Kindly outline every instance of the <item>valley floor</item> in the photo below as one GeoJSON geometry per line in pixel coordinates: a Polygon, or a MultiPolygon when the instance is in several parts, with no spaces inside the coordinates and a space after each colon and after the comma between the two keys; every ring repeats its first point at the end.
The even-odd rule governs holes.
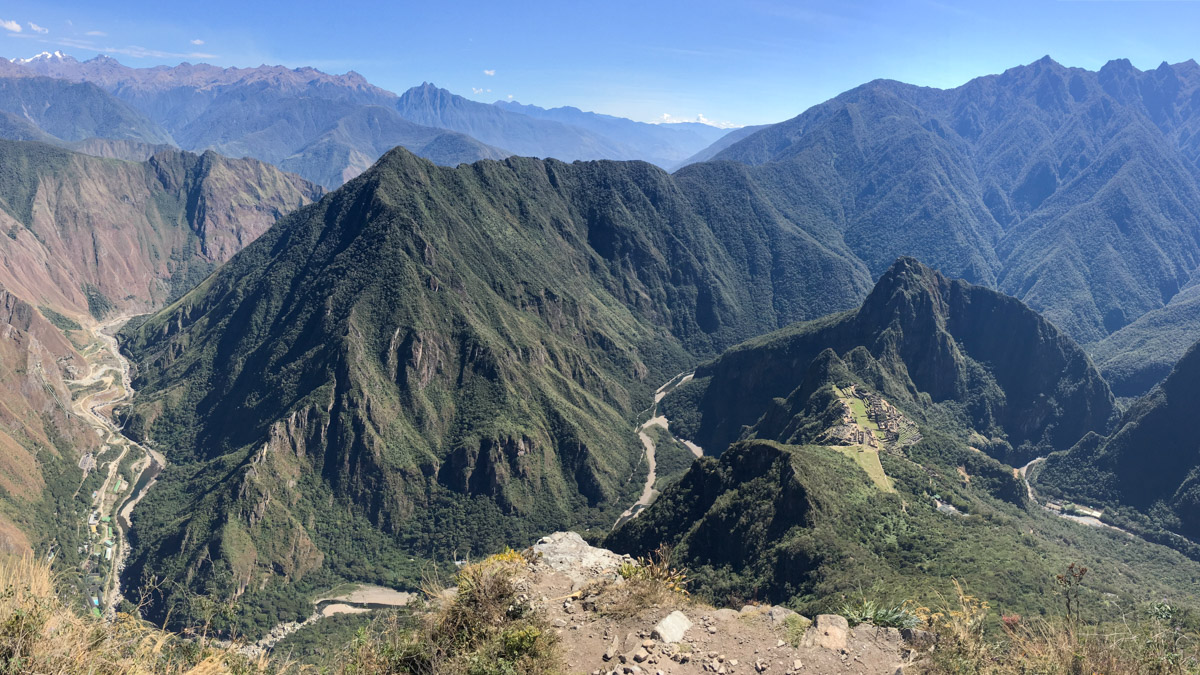
{"type": "Polygon", "coordinates": [[[85,602],[90,613],[112,616],[121,600],[120,573],[129,554],[127,541],[133,509],[153,484],[166,462],[162,454],[137,443],[124,436],[113,416],[116,406],[133,398],[129,363],[121,353],[112,333],[128,320],[128,316],[120,316],[101,323],[83,327],[88,343],[81,352],[91,368],[86,376],[70,383],[76,395],[73,405],[75,412],[92,427],[103,443],[99,453],[83,455],[78,466],[84,470],[84,482],[91,471],[105,471],[105,478],[99,489],[92,493],[92,509],[83,525],[89,532],[80,571],[86,582],[85,602]]]}

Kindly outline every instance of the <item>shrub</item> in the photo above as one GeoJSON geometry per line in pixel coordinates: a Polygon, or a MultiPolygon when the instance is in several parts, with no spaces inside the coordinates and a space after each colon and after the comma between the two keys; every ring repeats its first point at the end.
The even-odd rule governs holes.
{"type": "Polygon", "coordinates": [[[845,617],[851,627],[866,623],[880,627],[907,628],[914,628],[920,626],[922,622],[916,614],[901,606],[885,606],[863,598],[851,603],[843,604],[837,613],[845,617]]]}
{"type": "Polygon", "coordinates": [[[559,664],[556,650],[557,636],[545,626],[543,619],[518,592],[516,573],[527,559],[520,553],[508,549],[481,562],[460,568],[456,578],[457,591],[453,599],[443,600],[433,587],[428,591],[432,602],[441,602],[441,606],[423,617],[416,627],[403,626],[393,619],[371,633],[365,632],[355,641],[340,667],[340,672],[350,674],[369,673],[373,675],[443,673],[465,673],[469,675],[533,675],[558,671],[559,664]]]}
{"type": "Polygon", "coordinates": [[[634,562],[628,562],[621,565],[618,571],[621,577],[627,580],[646,581],[660,586],[666,590],[682,595],[687,595],[686,586],[688,582],[686,570],[681,568],[676,568],[671,565],[671,548],[664,544],[646,557],[640,557],[634,562]]]}

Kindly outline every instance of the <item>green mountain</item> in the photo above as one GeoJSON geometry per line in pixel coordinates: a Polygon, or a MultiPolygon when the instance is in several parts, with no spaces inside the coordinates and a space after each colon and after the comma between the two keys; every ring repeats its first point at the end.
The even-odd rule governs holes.
{"type": "Polygon", "coordinates": [[[737,346],[696,369],[694,379],[668,394],[661,405],[669,418],[683,423],[679,433],[717,455],[731,443],[750,436],[792,443],[814,441],[800,423],[812,415],[810,395],[828,379],[829,361],[836,361],[894,403],[917,411],[918,422],[933,423],[945,434],[957,430],[963,441],[970,435],[978,448],[1008,463],[1024,461],[1050,450],[1067,448],[1088,432],[1105,431],[1114,413],[1112,394],[1081,348],[1042,317],[1012,298],[959,280],[951,280],[912,259],[901,258],[882,277],[859,309],[797,324],[737,346]]]}
{"type": "Polygon", "coordinates": [[[1200,261],[1200,170],[1195,133],[1200,123],[1191,99],[1200,86],[1200,68],[1190,61],[1142,72],[1124,60],[1112,61],[1096,72],[1064,67],[1047,58],[954,88],[941,90],[881,80],[853,89],[788,121],[768,127],[717,153],[714,159],[748,163],[763,170],[812,176],[816,191],[803,217],[836,228],[853,254],[877,276],[899,255],[912,255],[942,271],[1017,297],[1082,343],[1095,343],[1147,313],[1166,306],[1187,282],[1200,261]]]}
{"type": "Polygon", "coordinates": [[[672,565],[688,569],[692,595],[732,606],[751,602],[787,604],[804,614],[838,613],[862,598],[886,606],[914,603],[934,607],[955,593],[955,582],[1002,613],[1030,617],[1057,615],[1062,607],[1053,579],[1073,562],[1089,567],[1089,588],[1080,594],[1082,609],[1088,616],[1110,616],[1114,607],[1157,602],[1185,605],[1195,601],[1190,589],[1198,563],[1166,547],[1130,540],[1126,535],[1075,523],[1024,503],[1024,489],[1009,467],[923,426],[931,435],[910,447],[881,451],[878,457],[893,489],[881,490],[844,447],[782,444],[761,439],[736,442],[719,457],[701,457],[678,482],[666,488],[653,504],[608,536],[604,547],[635,556],[646,556],[664,544],[670,547],[672,565]]]}
{"type": "Polygon", "coordinates": [[[789,604],[807,615],[838,610],[842,602],[864,597],[880,603],[933,602],[953,590],[953,579],[1006,613],[1028,616],[1054,611],[1053,577],[1069,563],[1084,560],[1108,595],[1092,594],[1084,601],[1092,612],[1113,602],[1186,595],[1184,587],[1173,589],[1158,576],[1195,566],[1183,556],[1153,545],[1127,545],[1126,536],[1069,522],[1031,504],[1017,471],[986,453],[1021,458],[1042,447],[1065,447],[1090,429],[1101,429],[1112,409],[1112,397],[1080,348],[1046,321],[1014,299],[959,281],[951,281],[910,259],[901,259],[887,272],[859,310],[793,326],[729,350],[666,395],[659,408],[676,434],[698,428],[707,453],[635,518],[614,529],[604,544],[616,551],[642,557],[664,544],[672,548],[672,564],[690,569],[693,592],[731,604],[752,600],[789,604]],[[726,447],[720,441],[734,429],[734,442],[726,447]]]}
{"type": "Polygon", "coordinates": [[[1139,532],[1142,536],[1178,546],[1193,557],[1200,556],[1200,548],[1175,536],[1182,535],[1194,541],[1200,536],[1200,443],[1192,432],[1189,420],[1200,405],[1200,348],[1193,345],[1161,384],[1131,406],[1112,435],[1105,437],[1095,434],[1088,435],[1067,452],[1050,455],[1036,478],[1037,488],[1052,495],[1104,508],[1105,520],[1139,532]]]}
{"type": "MultiPolygon", "coordinates": [[[[566,163],[515,158],[445,170],[398,148],[347,186],[283,220],[190,293],[123,338],[139,369],[127,429],[159,445],[173,462],[138,508],[137,547],[127,575],[134,586],[153,576],[193,580],[192,588],[221,596],[242,593],[244,629],[255,630],[299,607],[302,594],[343,579],[412,585],[424,558],[484,551],[556,528],[609,525],[635,496],[641,450],[631,426],[659,384],[705,355],[759,333],[848,304],[862,292],[860,272],[752,193],[733,201],[713,197],[745,177],[745,166],[704,167],[673,177],[645,163],[566,163]]],[[[186,620],[181,593],[155,608],[186,620]]]]}

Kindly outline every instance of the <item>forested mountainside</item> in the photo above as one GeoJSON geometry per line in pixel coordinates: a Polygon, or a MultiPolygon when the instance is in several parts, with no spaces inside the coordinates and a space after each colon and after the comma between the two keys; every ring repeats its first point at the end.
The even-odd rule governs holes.
{"type": "Polygon", "coordinates": [[[24,300],[75,316],[143,313],[156,308],[198,283],[216,267],[267,229],[281,215],[322,195],[321,188],[256,160],[233,160],[211,153],[196,155],[176,150],[162,150],[143,163],[103,159],[39,143],[0,141],[0,228],[7,236],[0,238],[0,283],[24,300]]]}
{"type": "MultiPolygon", "coordinates": [[[[989,286],[1019,298],[1083,344],[1096,342],[1172,301],[1200,263],[1199,110],[1192,99],[1200,84],[1200,67],[1191,61],[1140,72],[1126,60],[1111,61],[1098,72],[1064,67],[1048,59],[971,81],[956,89],[940,90],[881,80],[868,83],[731,145],[713,158],[819,177],[816,187],[831,211],[811,210],[809,218],[833,221],[853,253],[877,276],[899,255],[912,255],[946,273],[989,286]]],[[[1157,378],[1114,363],[1131,394],[1145,391],[1157,378]]],[[[1162,377],[1164,358],[1148,358],[1146,368],[1162,377]]]]}
{"type": "MultiPolygon", "coordinates": [[[[394,259],[417,262],[421,272],[403,275],[406,302],[382,311],[357,309],[362,302],[373,306],[371,285],[352,284],[337,292],[329,282],[307,282],[302,287],[324,289],[317,295],[278,295],[272,288],[291,287],[301,263],[287,263],[281,282],[238,263],[129,338],[136,357],[145,367],[133,426],[199,462],[184,494],[207,493],[208,508],[185,515],[164,505],[156,536],[146,527],[142,574],[171,568],[173,575],[198,572],[214,557],[240,560],[233,578],[293,578],[321,568],[314,552],[299,574],[270,572],[267,561],[278,553],[228,544],[232,537],[254,542],[261,525],[222,530],[228,512],[252,507],[230,496],[227,482],[214,492],[202,485],[211,471],[249,470],[253,452],[286,420],[308,430],[283,433],[327,440],[338,415],[348,415],[336,428],[351,434],[327,445],[335,455],[316,462],[305,455],[296,471],[322,475],[316,494],[331,494],[397,541],[411,535],[424,547],[429,539],[414,534],[419,519],[387,524],[394,512],[427,513],[435,495],[450,495],[460,513],[467,501],[497,513],[496,521],[550,527],[603,521],[617,504],[614,477],[631,468],[631,435],[614,433],[605,445],[625,458],[602,463],[614,470],[593,472],[596,485],[588,511],[565,505],[582,493],[574,475],[559,482],[561,449],[546,429],[558,402],[541,403],[515,414],[506,405],[472,423],[456,421],[474,408],[466,378],[449,381],[433,426],[423,428],[413,407],[402,404],[378,419],[401,419],[412,440],[379,441],[416,480],[384,489],[336,476],[357,473],[344,455],[363,437],[400,438],[401,432],[348,421],[385,408],[338,396],[378,397],[375,386],[355,382],[394,382],[388,361],[393,339],[424,355],[427,341],[417,326],[443,336],[434,353],[469,357],[462,328],[477,321],[493,326],[499,310],[465,309],[487,298],[505,308],[519,307],[528,287],[552,289],[556,297],[595,302],[623,312],[655,338],[648,344],[631,331],[599,331],[605,338],[586,337],[606,362],[588,367],[607,374],[599,403],[589,403],[567,437],[587,436],[580,420],[598,414],[629,419],[649,390],[686,365],[744,339],[790,323],[852,308],[865,296],[873,278],[900,255],[912,255],[951,275],[1003,289],[1010,284],[1018,264],[1029,271],[1018,296],[1045,309],[1051,321],[1079,339],[1095,339],[1119,325],[1096,318],[1104,305],[1097,297],[1122,298],[1129,317],[1160,305],[1174,294],[1159,290],[1160,275],[1186,276],[1198,251],[1191,218],[1200,196],[1187,163],[1160,138],[1164,132],[1140,117],[1133,103],[1114,103],[1110,80],[1122,64],[1111,64],[1102,74],[1071,71],[1046,60],[948,92],[924,91],[889,82],[872,83],[818,107],[782,127],[802,123],[804,133],[788,140],[791,150],[759,158],[745,153],[780,132],[773,126],[730,146],[720,157],[744,160],[694,163],[671,176],[634,164],[483,163],[449,172],[427,168],[393,186],[386,200],[418,223],[447,212],[472,241],[524,241],[530,223],[540,232],[559,221],[583,230],[563,252],[593,260],[563,268],[587,288],[603,270],[604,292],[569,292],[562,286],[524,278],[553,268],[543,251],[512,254],[518,265],[462,256],[462,242],[432,245],[433,263],[425,260],[426,243],[409,244],[394,259]],[[448,272],[435,268],[439,260],[459,275],[466,269],[488,270],[482,291],[466,291],[459,313],[472,318],[434,323],[407,317],[414,298],[445,292],[448,272]],[[494,450],[470,450],[471,459],[458,459],[463,446],[496,448],[521,435],[486,420],[513,419],[539,450],[555,457],[549,469],[476,472],[474,463],[494,450]],[[1029,191],[1037,181],[1031,149],[1044,146],[1043,159],[1063,140],[1046,130],[1043,144],[1013,141],[1028,126],[1069,132],[1083,151],[1069,167],[1053,163],[1055,194],[1033,204],[1029,191]],[[959,133],[917,105],[923,98],[965,96],[973,94],[979,130],[968,144],[959,133]],[[181,542],[167,537],[183,523],[195,523],[187,541],[198,548],[172,558],[171,567],[153,568],[160,554],[181,542]],[[1016,147],[1015,155],[982,160],[973,147],[1016,147]],[[207,364],[219,358],[235,364],[234,370],[209,382],[207,364]],[[549,489],[529,489],[504,474],[541,482],[543,474],[557,476],[549,489]],[[235,316],[254,317],[255,331],[238,331],[235,316]],[[1066,242],[1079,240],[1071,256],[1087,269],[1066,264],[1066,242]],[[346,359],[361,352],[371,365],[359,367],[346,359]],[[1150,283],[1157,299],[1138,305],[1129,299],[1145,298],[1150,283]],[[233,290],[254,279],[259,294],[233,290]],[[360,349],[355,335],[381,335],[360,349]],[[1081,200],[1076,206],[1059,210],[1060,198],[1081,200]],[[1027,125],[995,123],[999,117],[1028,121],[1027,125]],[[1054,206],[1059,217],[1034,226],[1054,206]],[[1103,243],[1119,260],[1089,248],[1103,243]],[[1096,210],[1095,217],[1081,217],[1074,208],[1096,210]],[[1054,245],[1038,243],[1043,235],[1056,237],[1054,245]],[[465,188],[457,187],[467,176],[479,176],[465,188]],[[1117,203],[1129,204],[1130,212],[1120,216],[1117,203]],[[386,375],[368,375],[383,363],[386,375]],[[424,470],[413,449],[429,460],[424,470]],[[982,184],[983,168],[996,172],[982,184]],[[318,323],[316,308],[330,307],[318,323]],[[286,396],[266,396],[265,391],[284,391],[286,396]],[[1023,231],[1030,241],[1015,245],[1023,231]],[[480,423],[488,432],[471,432],[480,423]]],[[[899,387],[909,386],[912,399],[925,395],[945,422],[981,434],[983,449],[1011,462],[1072,444],[1087,430],[1105,431],[1114,406],[1110,392],[1082,351],[1051,324],[1008,298],[943,279],[930,283],[944,290],[943,303],[979,302],[1011,316],[1039,338],[1029,344],[1071,374],[1068,380],[1043,381],[1045,374],[1022,380],[1011,365],[1020,356],[962,313],[928,307],[921,320],[939,327],[935,343],[904,343],[904,335],[863,333],[877,342],[872,358],[879,361],[887,341],[894,341],[897,357],[879,368],[899,387]],[[945,357],[923,366],[919,356],[945,357]],[[902,349],[933,348],[928,355],[902,349]]],[[[785,397],[800,384],[801,371],[787,388],[745,387],[732,418],[708,441],[720,447],[737,439],[742,425],[754,425],[773,397],[785,397]]],[[[394,231],[401,218],[365,207],[336,216],[340,232],[394,231]]],[[[307,536],[324,557],[334,548],[300,517],[309,507],[272,502],[300,538],[307,536]]],[[[362,202],[389,169],[380,168],[367,180],[347,188],[343,200],[362,202]]],[[[262,270],[285,244],[264,244],[244,256],[262,270]]],[[[333,248],[327,258],[313,259],[301,278],[321,279],[336,258],[333,248]]],[[[534,340],[505,346],[518,364],[534,340]]],[[[401,153],[380,167],[420,166],[401,153]]],[[[536,375],[510,375],[511,383],[541,380],[540,366],[536,375]]],[[[499,345],[512,340],[511,330],[492,331],[499,345]]],[[[305,216],[315,229],[333,216],[305,216]]],[[[865,306],[894,311],[881,297],[865,306]]],[[[547,361],[559,374],[569,359],[547,361]]],[[[1191,76],[1186,64],[1167,70],[1191,76]]],[[[566,398],[575,406],[585,399],[574,393],[566,398]]],[[[357,450],[355,462],[375,454],[357,450]]],[[[545,323],[530,329],[534,335],[548,329],[545,323]]],[[[860,344],[850,339],[841,354],[860,344]]],[[[505,528],[488,526],[487,537],[505,528]]],[[[280,228],[279,242],[292,241],[280,228]]],[[[174,478],[183,486],[185,468],[174,478]]],[[[524,394],[525,402],[546,399],[524,394]]],[[[507,381],[501,370],[492,380],[507,381]]],[[[213,588],[231,586],[227,578],[213,588]]]]}
{"type": "Polygon", "coordinates": [[[1068,448],[1088,432],[1106,432],[1114,414],[1113,395],[1082,349],[1046,320],[1016,300],[980,286],[949,279],[912,259],[900,259],[885,273],[859,309],[789,326],[735,347],[696,369],[694,379],[669,392],[662,404],[669,418],[683,422],[676,432],[716,455],[731,443],[746,438],[764,438],[794,444],[815,442],[804,421],[818,413],[810,396],[826,384],[831,370],[848,370],[894,404],[918,411],[916,418],[966,442],[1006,463],[1018,465],[1048,451],[1068,448]]]}
{"type": "MultiPolygon", "coordinates": [[[[1145,334],[1137,318],[1161,310],[1147,321],[1180,336],[1193,325],[1189,302],[1174,301],[1200,263],[1200,191],[1193,129],[1197,124],[1190,96],[1200,82],[1200,68],[1188,62],[1144,72],[1115,60],[1096,73],[1043,60],[949,90],[928,89],[882,80],[863,85],[780,124],[728,135],[695,157],[746,163],[759,199],[862,269],[860,285],[867,285],[900,255],[911,255],[948,274],[1000,290],[1022,300],[1090,349],[1123,397],[1143,393],[1163,375],[1189,342],[1179,336],[1166,341],[1145,334]],[[1117,331],[1122,345],[1138,345],[1138,360],[1122,356],[1100,342],[1117,331]]],[[[9,65],[3,71],[91,81],[162,126],[178,144],[258,156],[332,187],[359,171],[395,142],[448,165],[510,152],[571,158],[643,156],[600,132],[562,121],[579,118],[597,129],[604,116],[479,104],[426,84],[397,97],[352,74],[334,77],[311,69],[223,69],[206,66],[130,70],[107,58],[78,63],[68,57],[9,65]]],[[[23,119],[9,120],[12,133],[26,139],[37,133],[23,119]]],[[[742,199],[736,187],[719,199],[742,199]]],[[[696,164],[679,172],[685,180],[696,164]]]]}
{"type": "Polygon", "coordinates": [[[643,557],[664,545],[672,548],[672,564],[690,569],[694,591],[710,597],[788,603],[807,615],[827,611],[841,599],[866,598],[878,602],[934,603],[953,583],[1002,605],[1010,617],[1042,613],[1055,575],[1072,562],[1084,559],[1110,595],[1086,599],[1095,609],[1141,596],[1154,582],[1143,576],[1148,558],[1194,567],[1197,563],[1143,541],[1132,546],[1126,534],[1067,521],[1035,503],[1012,462],[1104,432],[1113,409],[1111,394],[1081,349],[1044,319],[1014,299],[940,275],[913,260],[900,259],[885,274],[859,310],[795,325],[730,349],[669,391],[655,412],[669,419],[672,433],[705,441],[705,455],[635,518],[617,526],[604,542],[615,551],[643,557]],[[1126,585],[1119,569],[1135,570],[1139,580],[1126,585]]]}
{"type": "MultiPolygon", "coordinates": [[[[668,173],[647,163],[516,158],[442,168],[400,147],[317,203],[318,188],[257,162],[161,151],[142,164],[86,157],[35,143],[5,145],[15,167],[0,195],[13,220],[9,246],[45,243],[29,231],[54,208],[54,222],[129,206],[141,217],[135,263],[156,273],[143,295],[113,297],[120,275],[107,287],[83,260],[67,282],[37,276],[37,264],[1,281],[23,299],[29,287],[60,289],[33,302],[97,315],[169,305],[120,336],[135,365],[136,397],[121,415],[127,433],[167,453],[170,463],[138,508],[125,588],[146,588],[155,579],[187,580],[151,597],[146,616],[182,627],[198,618],[194,595],[239,600],[232,626],[253,635],[280,621],[307,617],[312,594],[346,580],[414,588],[429,561],[520,544],[555,528],[607,529],[636,497],[647,471],[636,429],[660,384],[710,358],[661,402],[674,430],[724,458],[702,460],[642,516],[618,529],[613,545],[640,552],[655,538],[680,544],[713,586],[737,594],[759,582],[776,594],[816,594],[851,582],[851,574],[826,588],[818,580],[834,561],[892,559],[895,550],[831,547],[821,560],[813,547],[860,536],[864,513],[877,509],[899,523],[920,502],[919,528],[965,512],[1054,533],[1026,509],[1026,494],[1009,466],[1111,431],[1116,407],[1109,387],[1076,340],[1095,341],[1168,305],[1196,267],[1199,193],[1187,155],[1134,99],[1112,93],[1120,63],[1094,74],[1043,61],[943,92],[878,81],[726,146],[716,158],[668,173]],[[795,563],[795,575],[774,574],[750,560],[706,558],[687,533],[730,524],[730,503],[752,514],[761,494],[818,494],[814,479],[837,487],[824,505],[780,505],[779,535],[746,544],[761,560],[795,563]],[[64,168],[124,180],[78,191],[131,196],[123,206],[80,207],[23,179],[22,162],[64,168]],[[814,514],[835,512],[839,494],[865,510],[823,526],[814,514]],[[267,231],[239,231],[234,223],[268,223],[299,206],[267,231]],[[219,198],[195,190],[224,175],[219,198]],[[729,587],[716,584],[722,569],[733,570],[729,587]]],[[[351,106],[380,93],[359,80],[283,69],[240,73],[181,66],[159,77],[263,83],[277,96],[314,87],[351,106]]],[[[439,116],[435,124],[542,133],[499,105],[486,112],[429,85],[402,98],[439,116]]],[[[340,120],[321,152],[337,156],[353,138],[394,118],[360,107],[340,120]]],[[[1145,88],[1171,73],[1186,81],[1193,71],[1184,65],[1130,75],[1145,88]]],[[[978,542],[984,531],[954,527],[937,532],[978,542]]],[[[161,83],[130,81],[129,87],[154,100],[161,83]]],[[[450,137],[442,147],[467,159],[472,146],[450,137]]],[[[150,146],[129,140],[105,151],[137,154],[150,146]]],[[[1019,561],[1033,549],[1001,537],[1019,561]]],[[[598,136],[570,131],[571,143],[599,143],[598,136]]],[[[905,562],[894,578],[912,581],[905,562]]],[[[257,110],[227,99],[229,110],[257,110]]]]}
{"type": "Polygon", "coordinates": [[[1192,431],[1191,421],[1200,405],[1200,348],[1193,344],[1161,384],[1133,404],[1121,419],[1119,427],[1110,435],[1090,434],[1068,451],[1049,455],[1037,476],[1037,487],[1056,496],[1104,508],[1106,521],[1119,524],[1148,538],[1178,547],[1193,556],[1200,555],[1200,548],[1195,543],[1200,536],[1200,445],[1192,431]]]}
{"type": "Polygon", "coordinates": [[[825,314],[861,295],[861,272],[758,200],[713,200],[718,187],[745,170],[732,165],[678,179],[645,163],[578,163],[515,159],[444,170],[399,149],[339,191],[287,218],[198,287],[124,338],[140,369],[128,429],[150,439],[176,459],[140,508],[137,554],[131,575],[190,576],[213,592],[244,589],[246,606],[299,581],[328,582],[330,573],[389,582],[416,571],[405,562],[413,552],[481,551],[549,528],[609,524],[633,497],[640,452],[630,425],[656,387],[695,358],[794,320],[825,314]],[[357,530],[322,520],[332,504],[357,530]],[[363,546],[382,547],[386,555],[363,556],[363,546]]]}

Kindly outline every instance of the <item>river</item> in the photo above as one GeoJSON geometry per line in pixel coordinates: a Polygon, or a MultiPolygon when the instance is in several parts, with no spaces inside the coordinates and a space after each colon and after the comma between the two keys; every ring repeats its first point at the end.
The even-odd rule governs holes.
{"type": "Polygon", "coordinates": [[[98,347],[94,350],[87,349],[84,355],[90,366],[89,373],[72,384],[86,388],[100,382],[106,384],[103,389],[85,394],[73,402],[75,413],[92,426],[103,442],[102,448],[89,463],[97,470],[106,464],[108,473],[100,488],[93,497],[93,514],[89,514],[87,526],[97,526],[89,538],[90,561],[101,574],[103,583],[89,587],[88,597],[102,598],[103,602],[96,608],[111,618],[121,600],[120,575],[129,554],[128,538],[133,509],[153,485],[166,463],[163,455],[126,437],[121,426],[114,421],[113,412],[116,406],[132,399],[134,392],[131,382],[129,361],[121,354],[116,338],[110,333],[119,329],[130,317],[120,316],[86,328],[98,347]],[[126,495],[119,467],[131,451],[143,455],[130,467],[134,475],[131,488],[126,495]],[[114,537],[107,537],[109,527],[115,527],[114,537]]]}
{"type": "MultiPolygon", "coordinates": [[[[641,494],[637,500],[621,514],[613,526],[613,530],[636,516],[656,499],[658,493],[653,487],[657,479],[656,466],[656,444],[648,432],[653,427],[660,427],[669,433],[669,420],[664,416],[658,414],[658,406],[662,399],[677,387],[691,380],[695,373],[686,371],[673,377],[656,390],[650,412],[650,418],[637,428],[637,435],[643,447],[648,469],[647,477],[641,494]]],[[[697,458],[703,455],[702,447],[690,442],[674,439],[686,446],[697,458]]]]}

